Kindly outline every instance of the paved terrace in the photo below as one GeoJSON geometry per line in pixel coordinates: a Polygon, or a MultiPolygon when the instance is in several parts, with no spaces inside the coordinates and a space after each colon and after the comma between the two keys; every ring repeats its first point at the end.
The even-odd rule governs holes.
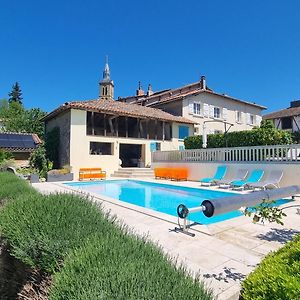
{"type": "MultiPolygon", "coordinates": [[[[278,249],[300,232],[300,217],[298,208],[289,208],[285,211],[288,216],[284,220],[285,225],[269,224],[261,225],[252,223],[250,218],[243,216],[211,225],[196,225],[192,230],[196,235],[192,237],[172,231],[177,223],[177,218],[106,197],[97,195],[93,195],[96,200],[102,203],[105,209],[110,210],[112,214],[116,214],[118,218],[128,225],[137,233],[143,235],[148,235],[150,239],[160,245],[165,252],[177,258],[179,262],[185,264],[193,274],[200,273],[200,278],[204,280],[206,286],[212,288],[217,300],[230,299],[238,299],[239,292],[241,287],[240,283],[257,265],[267,253],[278,249]]],[[[68,188],[58,183],[40,183],[32,185],[42,193],[69,192],[74,192],[74,189],[68,188]]],[[[155,182],[200,188],[198,182],[185,182],[175,183],[168,181],[156,180],[155,182]]],[[[300,204],[300,198],[291,204],[300,204]]],[[[289,203],[284,206],[292,205],[289,203]]],[[[155,181],[150,179],[146,181],[155,181]]]]}

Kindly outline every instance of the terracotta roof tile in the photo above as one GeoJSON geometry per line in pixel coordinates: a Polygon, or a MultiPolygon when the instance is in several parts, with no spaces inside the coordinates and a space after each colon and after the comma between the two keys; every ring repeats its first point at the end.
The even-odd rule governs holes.
{"type": "Polygon", "coordinates": [[[267,114],[263,116],[263,119],[273,119],[285,117],[297,116],[300,115],[300,107],[291,107],[293,108],[289,108],[281,110],[267,114]]]}
{"type": "Polygon", "coordinates": [[[185,118],[172,115],[159,109],[152,108],[136,104],[126,103],[118,101],[108,100],[102,100],[96,99],[98,100],[78,101],[68,102],[61,106],[56,109],[43,118],[44,121],[52,118],[61,112],[70,109],[77,109],[89,111],[103,112],[104,113],[115,115],[134,117],[149,119],[157,119],[157,120],[174,122],[190,124],[194,124],[195,122],[185,118]]]}

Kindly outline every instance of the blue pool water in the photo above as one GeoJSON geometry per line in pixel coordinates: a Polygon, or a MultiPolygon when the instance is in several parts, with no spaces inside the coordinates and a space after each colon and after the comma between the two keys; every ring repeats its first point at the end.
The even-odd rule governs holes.
{"type": "MultiPolygon", "coordinates": [[[[225,192],[176,186],[171,185],[146,182],[134,180],[107,180],[109,181],[93,182],[80,182],[66,183],[66,185],[97,194],[106,196],[143,207],[168,214],[177,217],[176,209],[179,204],[185,204],[188,208],[198,206],[206,199],[213,199],[225,197],[231,195],[238,197],[238,194],[225,192]]],[[[242,215],[241,211],[233,211],[225,214],[209,218],[204,216],[204,214],[200,212],[191,214],[189,220],[202,224],[210,224],[234,218],[242,215]]],[[[276,206],[288,202],[288,200],[281,199],[276,202],[276,206]]]]}

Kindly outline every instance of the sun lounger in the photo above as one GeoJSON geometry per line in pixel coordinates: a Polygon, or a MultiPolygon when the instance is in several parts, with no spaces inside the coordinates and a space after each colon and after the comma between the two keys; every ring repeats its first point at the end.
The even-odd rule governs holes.
{"type": "Polygon", "coordinates": [[[259,182],[262,178],[264,174],[264,171],[259,169],[255,169],[257,170],[253,170],[248,178],[244,180],[239,180],[231,182],[231,186],[236,189],[242,189],[246,186],[259,182]]]}
{"type": "Polygon", "coordinates": [[[227,171],[227,166],[223,166],[218,166],[217,170],[215,174],[212,178],[204,178],[200,180],[201,184],[202,185],[206,186],[210,186],[210,185],[215,183],[215,182],[223,179],[227,171]]]}
{"type": "Polygon", "coordinates": [[[255,188],[262,189],[267,189],[268,187],[275,188],[279,188],[279,184],[283,176],[283,171],[279,170],[272,170],[270,173],[269,177],[265,180],[258,182],[250,184],[247,184],[249,187],[255,189],[255,188]]]}
{"type": "Polygon", "coordinates": [[[224,188],[226,189],[230,187],[232,182],[234,181],[238,181],[245,180],[245,179],[248,174],[249,173],[247,169],[238,169],[235,176],[236,177],[224,179],[215,181],[216,185],[220,186],[218,187],[220,188],[224,188]]]}
{"type": "Polygon", "coordinates": [[[244,180],[248,174],[248,170],[246,169],[238,169],[234,178],[226,178],[219,180],[217,180],[214,182],[218,185],[224,184],[225,185],[229,185],[232,183],[230,182],[244,180]]]}

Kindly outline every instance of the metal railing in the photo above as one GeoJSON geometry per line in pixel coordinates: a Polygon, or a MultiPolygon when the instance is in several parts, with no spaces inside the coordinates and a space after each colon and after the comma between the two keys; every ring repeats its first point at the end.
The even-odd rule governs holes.
{"type": "Polygon", "coordinates": [[[293,163],[300,163],[300,144],[293,144],[291,145],[281,145],[263,146],[243,147],[221,148],[217,148],[174,151],[157,151],[152,153],[152,162],[174,162],[178,161],[195,162],[204,162],[208,161],[215,162],[263,162],[286,163],[286,162],[293,163]]]}

